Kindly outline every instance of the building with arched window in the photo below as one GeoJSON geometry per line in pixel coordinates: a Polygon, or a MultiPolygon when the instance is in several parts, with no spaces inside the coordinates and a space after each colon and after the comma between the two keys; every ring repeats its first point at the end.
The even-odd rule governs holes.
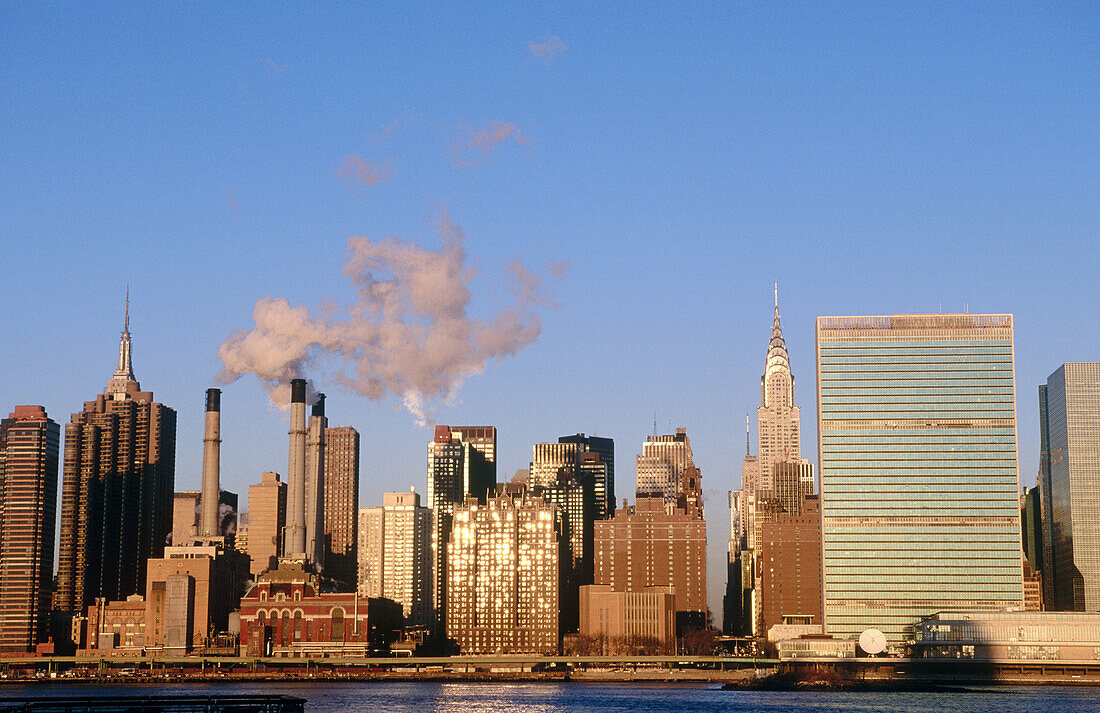
{"type": "Polygon", "coordinates": [[[402,606],[389,599],[359,596],[356,592],[338,593],[321,591],[317,576],[300,567],[283,564],[280,568],[269,571],[247,592],[240,604],[240,631],[241,655],[289,657],[337,655],[366,655],[373,651],[385,650],[400,635],[403,619],[402,606]]]}

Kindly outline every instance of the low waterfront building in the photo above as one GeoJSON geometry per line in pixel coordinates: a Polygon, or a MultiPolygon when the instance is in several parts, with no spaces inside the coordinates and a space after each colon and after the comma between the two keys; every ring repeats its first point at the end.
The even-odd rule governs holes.
{"type": "Polygon", "coordinates": [[[321,593],[317,576],[300,565],[284,562],[261,577],[240,602],[240,642],[241,656],[303,657],[308,656],[364,656],[374,651],[384,651],[400,634],[403,618],[401,605],[389,599],[360,597],[357,592],[321,593]]]}
{"type": "Polygon", "coordinates": [[[804,635],[798,638],[782,640],[777,643],[778,656],[781,660],[823,658],[856,658],[856,639],[840,639],[827,635],[804,635]]]}
{"type": "Polygon", "coordinates": [[[914,658],[951,658],[991,660],[1060,660],[1091,661],[1100,660],[1100,613],[1015,611],[990,612],[984,611],[943,611],[924,618],[919,623],[913,654],[914,658]]]}
{"type": "Polygon", "coordinates": [[[143,595],[130,595],[125,601],[111,601],[101,598],[88,608],[87,617],[79,618],[86,628],[80,637],[73,636],[80,647],[80,654],[90,655],[94,653],[100,655],[126,655],[139,656],[145,654],[146,620],[146,603],[143,595]]]}
{"type": "Polygon", "coordinates": [[[660,644],[675,645],[675,596],[669,587],[648,587],[641,591],[615,591],[610,585],[589,585],[580,587],[580,621],[579,634],[610,639],[654,639],[660,644]]]}

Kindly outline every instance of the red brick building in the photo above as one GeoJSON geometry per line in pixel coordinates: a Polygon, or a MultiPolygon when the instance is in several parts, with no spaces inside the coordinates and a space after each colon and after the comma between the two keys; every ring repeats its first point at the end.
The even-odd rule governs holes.
{"type": "Polygon", "coordinates": [[[822,603],[822,564],[820,503],[817,495],[806,495],[802,502],[802,512],[798,514],[762,508],[757,511],[760,533],[758,565],[760,572],[763,631],[783,622],[784,616],[812,616],[812,623],[821,624],[823,620],[822,603]]]}
{"type": "Polygon", "coordinates": [[[317,577],[298,566],[282,564],[280,568],[269,571],[247,592],[240,605],[240,640],[241,656],[343,656],[366,655],[372,651],[383,650],[399,636],[403,618],[401,606],[389,599],[360,597],[356,592],[330,593],[320,591],[317,577]]]}

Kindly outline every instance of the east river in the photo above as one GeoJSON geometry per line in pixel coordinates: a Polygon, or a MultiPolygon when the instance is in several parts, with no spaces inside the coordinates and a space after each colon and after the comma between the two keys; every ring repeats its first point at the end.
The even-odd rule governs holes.
{"type": "Polygon", "coordinates": [[[817,713],[871,711],[977,713],[1067,713],[1100,711],[1100,688],[1047,686],[1017,687],[979,687],[951,693],[884,693],[724,691],[716,684],[533,683],[393,683],[389,682],[245,683],[196,683],[177,685],[106,685],[53,682],[46,684],[7,684],[0,686],[0,697],[46,696],[133,695],[223,693],[282,693],[307,699],[306,710],[327,713],[430,713],[497,713],[503,711],[529,711],[535,713],[566,713],[596,711],[679,713],[683,711],[817,713]]]}

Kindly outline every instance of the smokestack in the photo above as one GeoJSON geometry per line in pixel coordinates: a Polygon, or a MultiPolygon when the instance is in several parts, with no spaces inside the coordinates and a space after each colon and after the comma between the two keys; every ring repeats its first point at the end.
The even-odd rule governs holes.
{"type": "Polygon", "coordinates": [[[291,383],[291,422],[289,434],[288,495],[284,549],[284,556],[294,559],[304,559],[306,555],[306,515],[305,468],[306,434],[305,404],[306,384],[305,379],[293,379],[291,383]]]}
{"type": "Polygon", "coordinates": [[[211,388],[206,390],[206,399],[201,506],[200,535],[205,538],[219,536],[218,518],[220,493],[220,389],[211,388]]]}
{"type": "Polygon", "coordinates": [[[323,569],[324,541],[324,460],[326,419],[324,403],[326,395],[319,393],[312,408],[307,445],[308,451],[307,489],[306,534],[307,550],[309,557],[319,572],[323,569]]]}

